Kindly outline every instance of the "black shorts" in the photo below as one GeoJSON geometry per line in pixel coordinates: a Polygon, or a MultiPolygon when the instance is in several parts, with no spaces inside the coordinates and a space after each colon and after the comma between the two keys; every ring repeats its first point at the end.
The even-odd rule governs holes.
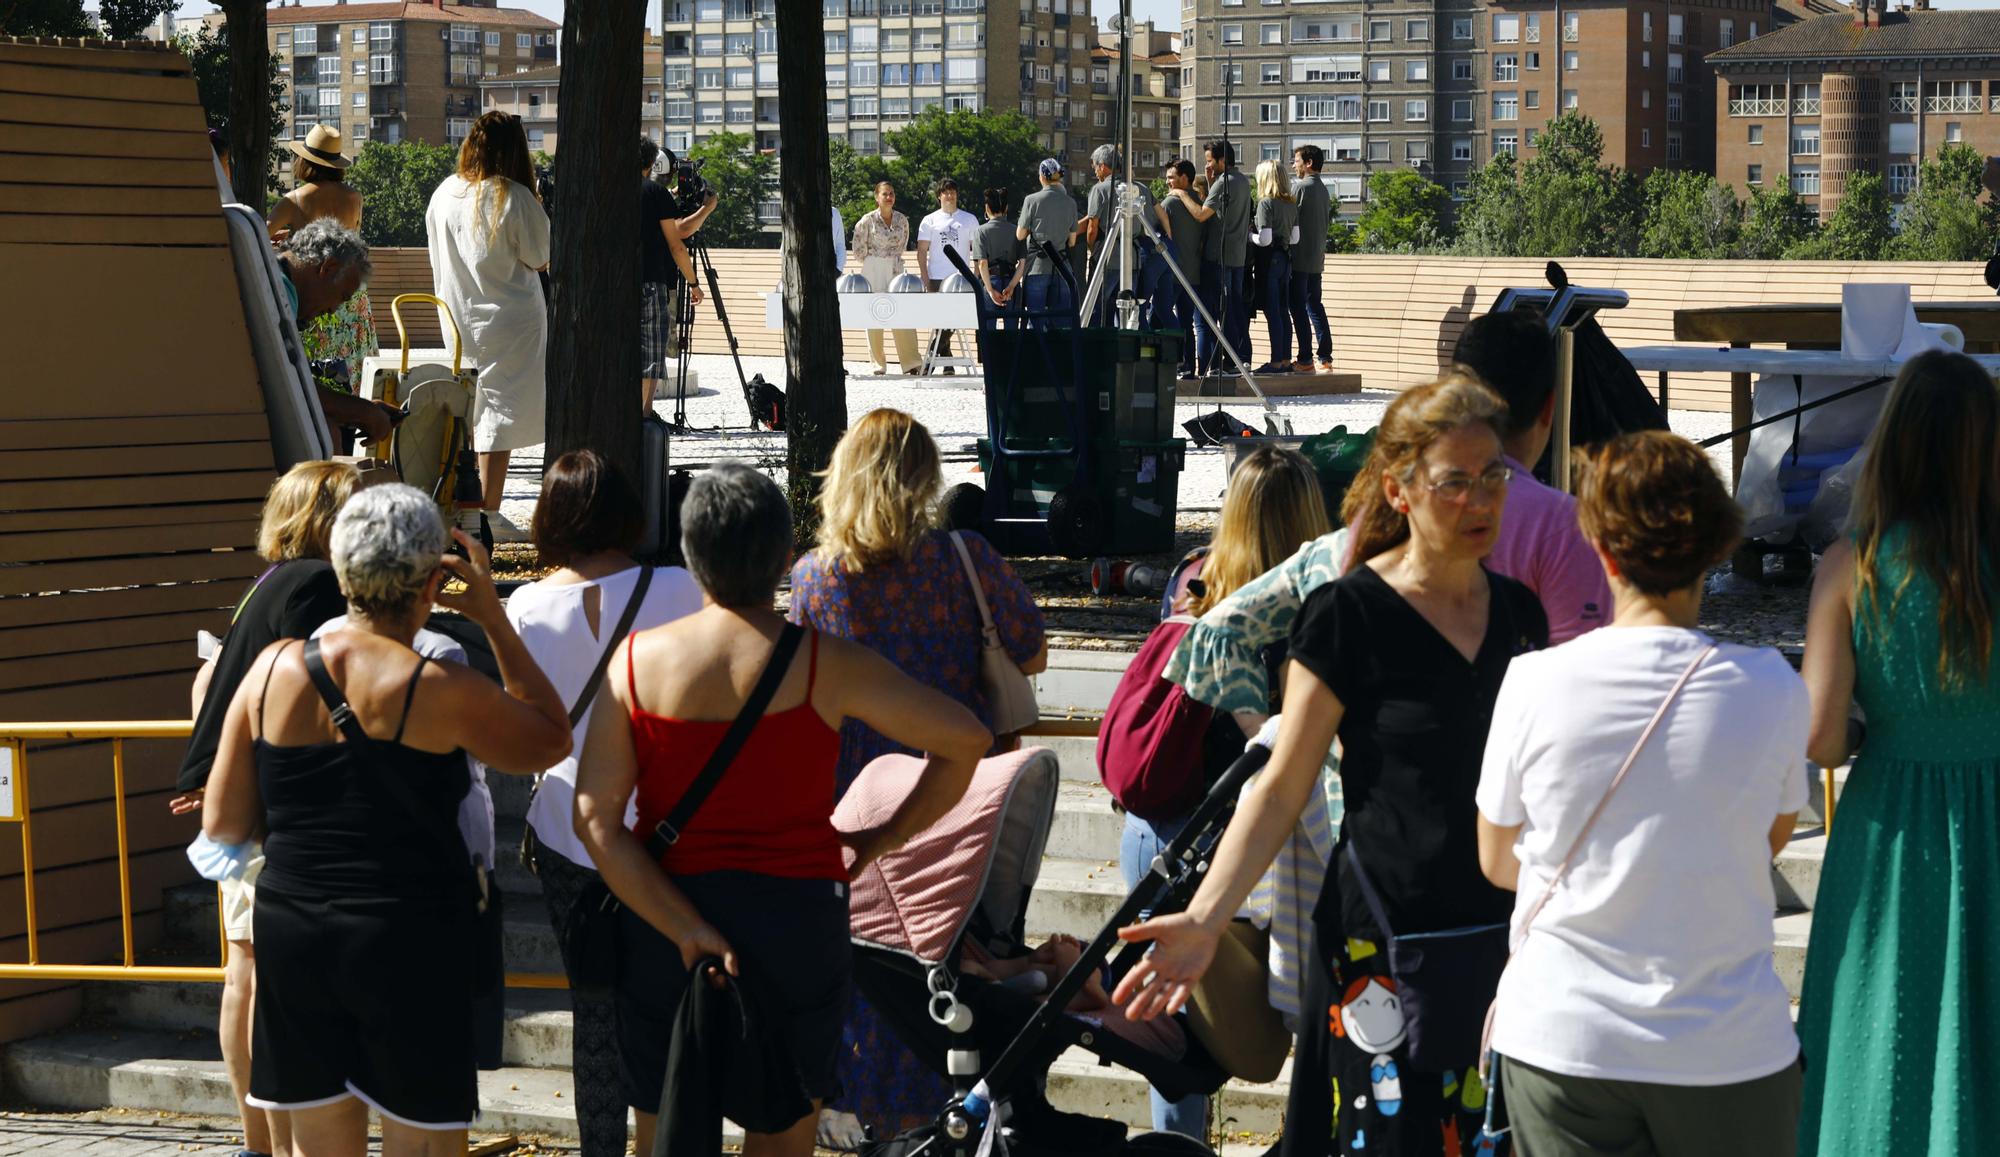
{"type": "Polygon", "coordinates": [[[470,901],[373,898],[299,899],[266,887],[259,890],[254,916],[257,992],[249,1102],[259,1108],[285,1110],[312,1108],[356,1096],[387,1117],[409,1126],[439,1130],[467,1128],[478,1110],[472,994],[475,968],[475,915],[470,901]]]}
{"type": "MultiPolygon", "coordinates": [[[[846,884],[840,881],[781,878],[745,872],[727,871],[675,878],[675,883],[735,951],[741,969],[780,1005],[766,1011],[769,1022],[785,1026],[805,1091],[811,1097],[831,1101],[840,1091],[836,1067],[852,972],[846,884]]],[[[677,947],[648,923],[622,909],[620,978],[617,1000],[621,1072],[628,1104],[648,1114],[658,1110],[675,1020],[689,978],[677,947]]]]}

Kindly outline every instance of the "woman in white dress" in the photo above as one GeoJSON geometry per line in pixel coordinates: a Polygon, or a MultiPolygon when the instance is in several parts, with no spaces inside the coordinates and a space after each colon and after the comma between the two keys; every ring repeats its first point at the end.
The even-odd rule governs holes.
{"type": "Polygon", "coordinates": [[[527,541],[527,533],[499,513],[510,451],[544,442],[547,308],[538,273],[550,261],[550,224],[536,193],[528,144],[518,117],[494,111],[478,117],[460,150],[457,173],[441,182],[428,204],[426,226],[435,293],[449,305],[470,356],[480,368],[471,422],[485,509],[496,542],[527,541]]]}

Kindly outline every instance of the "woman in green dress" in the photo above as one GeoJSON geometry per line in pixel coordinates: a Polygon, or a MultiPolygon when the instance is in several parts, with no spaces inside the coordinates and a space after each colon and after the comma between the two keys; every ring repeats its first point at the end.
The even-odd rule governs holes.
{"type": "Polygon", "coordinates": [[[1838,809],[1817,894],[1799,1026],[1808,1073],[1798,1147],[1801,1156],[1959,1154],[1980,1144],[1976,1108],[2000,1074],[2000,788],[2000,673],[1991,664],[2000,544],[2000,390],[1977,362],[1942,351],[1909,361],[1889,394],[1863,468],[1850,537],[1826,552],[1813,589],[1803,671],[1813,702],[1812,760],[1830,768],[1857,751],[1838,809]],[[1851,703],[1865,709],[1866,727],[1849,725],[1851,703]]]}

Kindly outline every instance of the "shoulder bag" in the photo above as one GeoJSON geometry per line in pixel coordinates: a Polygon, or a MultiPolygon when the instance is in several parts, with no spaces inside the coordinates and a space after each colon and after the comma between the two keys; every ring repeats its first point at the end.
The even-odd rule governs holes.
{"type": "MultiPolygon", "coordinates": [[[[594,700],[618,645],[630,634],[638,613],[649,590],[654,568],[647,564],[641,568],[633,592],[614,629],[608,636],[599,658],[569,712],[568,718],[573,732],[594,700]]],[[[525,826],[519,851],[522,865],[532,874],[539,875],[533,859],[537,841],[532,826],[525,826]]],[[[538,774],[531,789],[530,804],[542,781],[542,774],[538,774]]]]}
{"type": "MultiPolygon", "coordinates": [[[[1522,921],[1523,943],[1536,919],[1562,883],[1592,830],[1669,709],[1696,672],[1718,647],[1711,644],[1700,652],[1679,676],[1639,736],[1594,810],[1590,814],[1547,884],[1522,921]]],[[[1494,1122],[1500,1091],[1490,1043],[1497,1000],[1497,981],[1495,995],[1486,1013],[1480,1039],[1480,1075],[1488,1091],[1484,1120],[1474,1150],[1481,1153],[1493,1152],[1498,1139],[1508,1131],[1507,1127],[1496,1128],[1494,1122]]]]}
{"type": "Polygon", "coordinates": [[[990,714],[991,730],[997,736],[1020,732],[1036,723],[1041,715],[1033,686],[1004,649],[989,609],[977,570],[959,531],[951,531],[950,537],[965,570],[981,618],[982,644],[980,659],[980,682],[985,692],[990,714]]]}
{"type": "MultiPolygon", "coordinates": [[[[644,839],[647,854],[656,864],[665,857],[747,741],[788,670],[805,631],[800,625],[787,624],[752,692],[709,760],[667,816],[644,839]]],[[[619,909],[623,906],[599,874],[593,876],[561,919],[557,934],[573,991],[604,992],[615,986],[617,979],[619,909]]]]}

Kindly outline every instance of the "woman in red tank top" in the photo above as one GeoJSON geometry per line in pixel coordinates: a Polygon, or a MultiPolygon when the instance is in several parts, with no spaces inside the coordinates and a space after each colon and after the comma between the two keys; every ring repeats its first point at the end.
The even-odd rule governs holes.
{"type": "Polygon", "coordinates": [[[614,658],[624,677],[605,681],[617,710],[594,710],[579,765],[575,811],[578,831],[609,886],[625,905],[618,1013],[625,1093],[637,1116],[637,1152],[651,1151],[674,1021],[694,966],[710,956],[754,987],[767,1023],[783,1034],[814,1110],[782,1133],[749,1135],[745,1153],[785,1157],[811,1154],[819,1104],[836,1090],[835,1062],[850,973],[845,880],[941,817],[957,801],[992,737],[964,706],[911,680],[885,659],[854,643],[812,633],[799,643],[747,740],[662,858],[655,861],[643,843],[703,770],[770,663],[786,624],[773,608],[776,589],[791,560],[792,521],[782,494],[772,481],[741,463],[723,462],[695,479],[682,510],[683,544],[689,568],[704,590],[703,610],[632,637],[614,658]],[[930,754],[917,788],[887,824],[863,832],[837,833],[830,821],[841,722],[854,718],[901,744],[930,754]],[[626,803],[637,794],[637,832],[623,826],[626,803]]]}

